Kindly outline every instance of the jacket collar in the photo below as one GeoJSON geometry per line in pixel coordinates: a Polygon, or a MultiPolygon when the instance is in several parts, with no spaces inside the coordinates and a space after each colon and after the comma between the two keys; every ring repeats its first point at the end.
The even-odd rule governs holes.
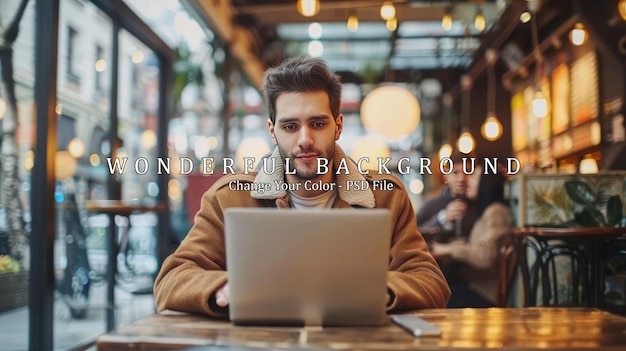
{"type": "MultiPolygon", "coordinates": [[[[335,151],[333,161],[334,168],[338,166],[342,160],[347,164],[348,172],[343,169],[335,176],[335,182],[337,186],[339,198],[352,206],[358,206],[368,208],[374,208],[375,204],[375,200],[373,192],[369,189],[356,191],[346,189],[346,182],[351,181],[355,182],[366,181],[366,178],[359,172],[357,167],[353,160],[348,157],[338,144],[335,144],[335,151]]],[[[277,188],[274,181],[283,182],[284,180],[285,169],[277,146],[269,157],[276,159],[276,166],[274,172],[270,174],[265,173],[262,167],[254,180],[255,183],[269,183],[272,185],[270,190],[260,193],[254,190],[250,191],[253,198],[270,200],[284,198],[288,195],[287,191],[277,188]]]]}

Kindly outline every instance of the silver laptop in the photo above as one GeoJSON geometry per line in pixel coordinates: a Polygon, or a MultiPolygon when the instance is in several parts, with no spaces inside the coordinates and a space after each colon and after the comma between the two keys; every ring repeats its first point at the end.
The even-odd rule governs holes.
{"type": "Polygon", "coordinates": [[[225,227],[227,271],[230,291],[230,318],[233,323],[243,325],[314,325],[337,326],[371,326],[384,324],[386,320],[385,308],[387,295],[386,280],[391,230],[390,212],[383,209],[337,209],[297,210],[252,208],[248,209],[239,208],[225,210],[225,227]]]}

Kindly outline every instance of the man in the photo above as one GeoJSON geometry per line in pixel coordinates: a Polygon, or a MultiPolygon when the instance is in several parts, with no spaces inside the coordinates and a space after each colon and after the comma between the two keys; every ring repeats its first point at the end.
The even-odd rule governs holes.
{"type": "MultiPolygon", "coordinates": [[[[471,175],[464,172],[463,158],[467,159],[467,167],[468,173],[472,168],[470,159],[473,155],[465,155],[455,150],[450,157],[452,170],[449,174],[444,175],[447,186],[438,197],[425,202],[422,207],[417,213],[417,224],[420,229],[436,229],[437,234],[431,239],[436,242],[447,242],[454,238],[460,239],[468,237],[478,216],[478,208],[473,197],[469,196],[468,189],[470,187],[471,175]]],[[[480,170],[474,172],[474,174],[481,174],[480,170]]]]}
{"type": "MultiPolygon", "coordinates": [[[[158,311],[167,309],[206,314],[217,317],[227,317],[229,294],[225,264],[224,227],[223,211],[229,207],[261,207],[294,208],[317,207],[337,209],[355,207],[390,209],[394,225],[389,255],[388,290],[388,311],[422,308],[445,307],[450,295],[449,287],[417,229],[412,208],[405,189],[397,178],[389,175],[360,175],[356,166],[335,143],[342,131],[343,117],[340,112],[341,88],[339,77],[330,71],[322,60],[304,58],[292,58],[266,72],[263,89],[269,112],[268,130],[276,147],[271,157],[279,159],[274,172],[231,175],[223,177],[204,194],[200,211],[196,214],[194,226],[176,251],[163,264],[155,284],[155,298],[158,311]],[[341,184],[349,180],[374,182],[383,179],[393,183],[394,190],[347,191],[345,187],[334,186],[329,190],[307,190],[302,184],[307,181],[341,184]],[[234,181],[241,183],[273,184],[277,181],[288,183],[288,190],[273,188],[268,191],[230,191],[228,184],[234,181]],[[329,172],[318,174],[318,163],[328,162],[329,172]],[[349,171],[335,172],[344,159],[349,171]]],[[[358,242],[353,249],[358,250],[358,242]]]]}
{"type": "Polygon", "coordinates": [[[488,205],[503,197],[502,188],[492,187],[490,179],[498,176],[484,177],[482,163],[477,161],[474,168],[470,159],[476,157],[472,154],[466,156],[455,149],[450,157],[452,171],[444,177],[448,186],[439,197],[426,201],[416,215],[418,227],[423,230],[434,228],[438,232],[429,239],[430,250],[436,255],[446,257],[439,264],[452,290],[452,295],[447,307],[451,308],[470,307],[488,307],[494,304],[471,287],[480,284],[493,286],[492,272],[487,269],[492,267],[499,248],[499,240],[508,230],[507,210],[500,206],[490,207],[490,211],[485,211],[488,205]],[[489,181],[483,184],[481,178],[485,178],[489,181]],[[479,199],[479,191],[482,186],[482,191],[479,199]],[[488,263],[478,262],[485,259],[488,263]],[[483,212],[487,213],[481,220],[483,212]],[[467,163],[462,163],[465,157],[467,163]]]}

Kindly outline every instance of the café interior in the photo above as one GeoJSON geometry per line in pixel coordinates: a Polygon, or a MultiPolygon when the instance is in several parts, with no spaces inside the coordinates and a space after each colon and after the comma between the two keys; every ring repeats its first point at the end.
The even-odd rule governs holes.
{"type": "MultiPolygon", "coordinates": [[[[1,160],[0,181],[0,336],[0,350],[97,350],[451,349],[455,348],[550,349],[619,349],[626,345],[626,78],[626,0],[17,0],[0,2],[0,53],[2,80],[0,87],[1,160]],[[442,171],[420,172],[421,159],[430,159],[435,166],[455,150],[510,165],[503,192],[514,220],[488,270],[497,278],[492,290],[496,297],[491,307],[409,311],[440,327],[441,336],[420,339],[391,324],[376,328],[248,328],[176,312],[156,313],[152,300],[154,279],[162,262],[186,236],[204,193],[221,175],[202,172],[203,159],[233,160],[239,168],[244,156],[259,158],[271,151],[261,87],[265,69],[293,56],[320,57],[342,78],[344,129],[338,144],[354,159],[389,157],[392,171],[406,187],[415,213],[446,187],[442,171]],[[111,160],[127,159],[126,171],[111,169],[111,160]],[[158,160],[169,159],[173,169],[157,173],[158,160]],[[133,313],[146,300],[145,314],[133,313]]],[[[424,228],[421,232],[426,239],[437,232],[424,228]]],[[[442,266],[451,257],[434,255],[442,266]]]]}

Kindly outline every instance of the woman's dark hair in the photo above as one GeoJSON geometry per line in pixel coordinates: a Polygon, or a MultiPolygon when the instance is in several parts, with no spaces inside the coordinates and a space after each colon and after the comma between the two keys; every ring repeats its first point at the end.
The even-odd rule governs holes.
{"type": "Polygon", "coordinates": [[[275,106],[277,97],[282,93],[289,92],[302,92],[325,91],[328,95],[330,108],[334,118],[336,119],[340,112],[341,94],[342,89],[340,77],[330,70],[324,61],[319,59],[302,57],[287,58],[277,66],[269,69],[266,71],[263,83],[263,91],[266,102],[268,106],[269,117],[272,123],[275,123],[276,114],[276,110],[275,106]]]}
{"type": "Polygon", "coordinates": [[[488,206],[496,202],[509,206],[504,197],[504,191],[505,177],[499,173],[494,174],[490,173],[488,174],[482,174],[478,187],[478,193],[477,197],[479,212],[479,217],[483,213],[488,206]]]}

